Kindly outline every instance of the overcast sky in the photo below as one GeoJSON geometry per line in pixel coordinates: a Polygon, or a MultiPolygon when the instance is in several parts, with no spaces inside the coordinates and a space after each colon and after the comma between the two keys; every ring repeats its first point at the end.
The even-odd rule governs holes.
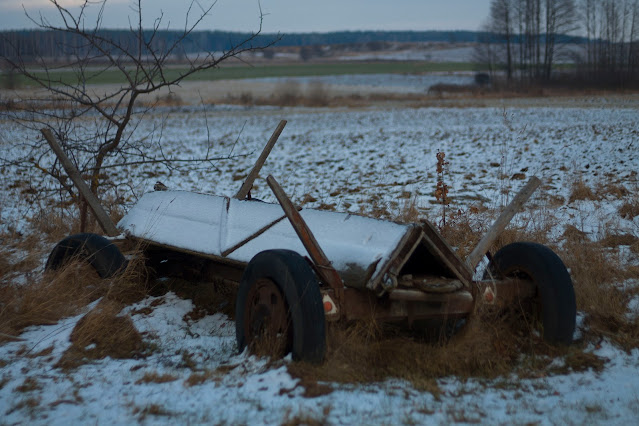
{"type": "MultiPolygon", "coordinates": [[[[259,27],[260,5],[264,16],[263,31],[287,33],[296,32],[324,32],[342,30],[477,30],[488,14],[490,0],[260,0],[218,0],[209,16],[197,28],[204,30],[254,31],[259,27]]],[[[39,19],[40,14],[53,22],[59,22],[49,0],[0,0],[0,29],[7,30],[36,27],[25,15],[24,9],[33,17],[39,19]]],[[[189,0],[142,0],[142,6],[145,25],[150,26],[153,20],[163,14],[162,27],[180,28],[184,26],[189,0]]],[[[133,9],[138,0],[107,0],[103,21],[103,28],[128,28],[129,17],[135,19],[133,9]]],[[[200,10],[200,6],[211,5],[211,0],[197,0],[191,12],[193,18],[200,10]]],[[[82,0],[58,0],[59,3],[75,11],[82,0]]],[[[98,6],[92,5],[89,10],[97,10],[98,6]]]]}

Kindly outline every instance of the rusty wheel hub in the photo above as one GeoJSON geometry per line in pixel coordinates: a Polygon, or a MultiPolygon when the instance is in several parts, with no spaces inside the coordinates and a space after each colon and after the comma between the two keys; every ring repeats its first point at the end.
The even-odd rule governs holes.
{"type": "Polygon", "coordinates": [[[292,338],[290,327],[287,304],[278,286],[271,280],[263,278],[256,281],[250,289],[246,301],[245,311],[248,315],[245,324],[245,334],[249,348],[253,353],[275,357],[282,357],[290,350],[292,338]]]}

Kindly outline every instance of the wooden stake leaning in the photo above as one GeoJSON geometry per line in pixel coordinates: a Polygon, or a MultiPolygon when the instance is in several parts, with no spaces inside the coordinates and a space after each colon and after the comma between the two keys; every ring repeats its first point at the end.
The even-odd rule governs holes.
{"type": "Polygon", "coordinates": [[[42,128],[41,132],[60,161],[66,172],[87,202],[94,214],[98,222],[106,234],[112,237],[120,234],[114,223],[102,207],[98,199],[91,191],[89,187],[82,178],[78,170],[64,152],[50,129],[42,128]]]}
{"type": "Polygon", "coordinates": [[[243,200],[245,199],[252,187],[254,182],[272,149],[287,123],[287,120],[281,120],[262,152],[240,189],[235,196],[236,199],[243,200]]]}
{"type": "Polygon", "coordinates": [[[343,283],[339,274],[333,267],[311,231],[300,214],[274,177],[269,175],[266,180],[291,224],[307,251],[321,279],[334,290],[338,303],[342,301],[343,293],[343,283]]]}
{"type": "Polygon", "coordinates": [[[521,210],[523,205],[531,196],[541,183],[541,180],[533,176],[515,197],[509,205],[505,209],[477,245],[467,258],[466,262],[470,269],[474,271],[482,257],[487,253],[490,247],[501,234],[517,212],[521,210]]]}

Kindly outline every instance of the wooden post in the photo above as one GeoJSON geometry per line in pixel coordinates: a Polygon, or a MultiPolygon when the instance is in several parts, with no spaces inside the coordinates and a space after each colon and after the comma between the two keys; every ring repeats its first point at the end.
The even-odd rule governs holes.
{"type": "Polygon", "coordinates": [[[501,234],[517,212],[521,210],[523,205],[530,197],[541,183],[540,179],[536,177],[532,177],[500,215],[466,260],[467,265],[474,271],[480,260],[488,251],[490,247],[501,234]]]}
{"type": "Polygon", "coordinates": [[[284,128],[287,123],[287,120],[281,120],[271,137],[267,143],[258,159],[238,192],[235,196],[235,198],[241,200],[245,199],[252,187],[254,182],[272,149],[284,128]]]}
{"type": "Polygon", "coordinates": [[[105,233],[109,236],[116,236],[120,234],[112,220],[104,210],[96,196],[92,193],[89,187],[82,178],[79,171],[73,164],[64,152],[50,129],[42,128],[41,132],[60,161],[65,170],[78,189],[82,196],[87,202],[105,233]]]}
{"type": "Polygon", "coordinates": [[[291,224],[311,258],[321,279],[334,290],[338,303],[342,301],[343,291],[343,283],[339,274],[333,267],[312,233],[298,211],[273,176],[269,175],[266,180],[268,184],[284,211],[291,224]]]}

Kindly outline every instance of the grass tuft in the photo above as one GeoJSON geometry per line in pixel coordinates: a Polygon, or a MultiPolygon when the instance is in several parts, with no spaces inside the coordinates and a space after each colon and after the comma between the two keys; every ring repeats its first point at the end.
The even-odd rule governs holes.
{"type": "Polygon", "coordinates": [[[177,376],[169,374],[160,374],[156,372],[146,372],[143,377],[136,381],[135,384],[150,383],[166,383],[171,382],[177,380],[177,376]]]}
{"type": "Polygon", "coordinates": [[[74,315],[91,302],[104,295],[107,291],[108,283],[101,280],[90,266],[84,263],[72,262],[55,274],[47,273],[38,279],[22,285],[2,284],[3,302],[0,306],[0,342],[7,340],[9,336],[18,336],[24,328],[34,325],[54,324],[62,318],[74,315]]]}
{"type": "Polygon", "coordinates": [[[573,182],[571,193],[569,199],[569,203],[580,200],[597,200],[599,199],[592,190],[583,180],[580,179],[573,182]]]}
{"type": "Polygon", "coordinates": [[[215,377],[214,372],[206,370],[206,371],[199,373],[193,373],[184,381],[184,386],[190,387],[197,386],[201,385],[215,377]]]}
{"type": "Polygon", "coordinates": [[[55,366],[64,369],[71,369],[83,364],[89,360],[108,357],[119,359],[139,357],[144,355],[145,346],[139,333],[128,316],[119,316],[124,305],[106,299],[101,302],[78,322],[71,334],[72,345],[63,355],[55,366]]]}

